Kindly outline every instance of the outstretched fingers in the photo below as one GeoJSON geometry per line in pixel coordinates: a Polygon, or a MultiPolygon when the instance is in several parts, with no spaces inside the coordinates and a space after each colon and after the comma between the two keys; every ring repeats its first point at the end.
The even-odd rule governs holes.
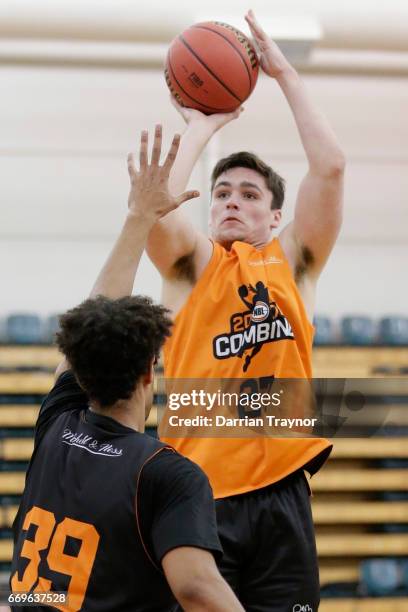
{"type": "MultiPolygon", "coordinates": [[[[148,157],[148,131],[144,129],[141,133],[141,138],[139,156],[139,172],[142,173],[149,171],[149,176],[154,177],[159,181],[167,180],[172,167],[177,156],[180,143],[180,134],[175,135],[163,165],[162,167],[159,165],[162,147],[162,126],[158,123],[155,128],[154,140],[152,152],[151,164],[149,164],[148,157]]],[[[133,153],[129,153],[127,162],[129,175],[133,180],[138,174],[133,153]]]]}
{"type": "Polygon", "coordinates": [[[163,165],[163,172],[167,175],[169,174],[172,167],[176,158],[180,143],[180,134],[175,134],[170,148],[165,161],[163,165]]]}
{"type": "Polygon", "coordinates": [[[158,123],[155,128],[155,131],[153,147],[151,163],[152,166],[158,166],[160,159],[162,143],[162,126],[158,123]]]}
{"type": "Polygon", "coordinates": [[[130,178],[133,179],[135,178],[137,172],[136,170],[134,157],[133,153],[129,153],[127,158],[127,162],[128,172],[130,178]]]}
{"type": "Polygon", "coordinates": [[[140,171],[145,171],[147,168],[148,145],[148,132],[147,130],[143,130],[141,134],[140,155],[139,153],[140,167],[140,171]]]}
{"type": "Polygon", "coordinates": [[[196,190],[188,190],[183,193],[174,199],[177,207],[179,206],[186,201],[196,198],[200,196],[200,192],[196,190]]]}

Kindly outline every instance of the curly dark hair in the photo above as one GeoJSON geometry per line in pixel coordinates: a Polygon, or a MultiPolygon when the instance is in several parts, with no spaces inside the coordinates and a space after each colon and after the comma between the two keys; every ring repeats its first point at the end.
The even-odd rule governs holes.
{"type": "Polygon", "coordinates": [[[218,161],[212,172],[211,179],[211,192],[213,191],[216,181],[221,174],[233,168],[238,167],[248,168],[257,172],[264,177],[268,189],[272,192],[273,196],[271,204],[271,209],[281,209],[283,205],[285,193],[285,180],[276,172],[256,155],[250,152],[242,151],[230,155],[218,161]]]}
{"type": "Polygon", "coordinates": [[[141,376],[148,373],[152,361],[158,358],[163,343],[170,334],[172,323],[168,315],[169,311],[162,306],[153,304],[150,298],[142,296],[129,296],[114,300],[102,295],[88,300],[60,316],[60,330],[56,336],[57,345],[68,361],[79,383],[91,399],[96,401],[103,407],[110,406],[119,400],[130,398],[141,376]]]}

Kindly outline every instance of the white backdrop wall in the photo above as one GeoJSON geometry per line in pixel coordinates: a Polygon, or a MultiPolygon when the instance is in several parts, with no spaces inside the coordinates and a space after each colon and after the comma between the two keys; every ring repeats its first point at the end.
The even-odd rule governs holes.
{"type": "MultiPolygon", "coordinates": [[[[167,142],[174,131],[182,129],[182,122],[170,104],[166,87],[160,71],[151,71],[3,66],[0,70],[0,250],[1,282],[0,316],[12,311],[34,311],[43,314],[66,309],[86,297],[124,219],[128,188],[125,154],[136,145],[141,128],[152,128],[157,120],[163,123],[167,142]]],[[[339,137],[347,157],[346,204],[345,222],[339,241],[320,283],[317,310],[334,316],[352,312],[379,316],[385,313],[408,313],[408,291],[405,279],[408,260],[408,122],[405,115],[408,104],[408,82],[403,77],[316,76],[305,76],[311,96],[328,117],[339,137]]],[[[210,165],[218,156],[243,148],[257,152],[273,165],[288,181],[284,223],[290,219],[299,182],[306,169],[305,159],[290,112],[277,85],[267,78],[262,78],[242,117],[223,131],[206,151],[192,178],[191,186],[200,189],[203,195],[200,203],[194,202],[185,205],[187,214],[205,231],[208,208],[208,178],[210,165]]],[[[148,261],[143,260],[135,290],[160,299],[159,277],[148,261]]]]}

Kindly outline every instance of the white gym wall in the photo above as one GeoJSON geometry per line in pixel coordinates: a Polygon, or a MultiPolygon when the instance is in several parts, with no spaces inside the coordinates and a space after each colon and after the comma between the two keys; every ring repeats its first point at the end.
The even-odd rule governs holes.
{"type": "MultiPolygon", "coordinates": [[[[0,4],[0,316],[13,311],[31,311],[45,314],[66,309],[86,297],[125,216],[128,187],[126,153],[137,146],[140,131],[162,121],[167,139],[183,125],[170,103],[160,66],[163,49],[176,32],[194,22],[200,13],[198,1],[189,2],[189,14],[158,0],[151,0],[148,13],[142,3],[117,0],[70,2],[3,0],[0,4]],[[145,46],[134,47],[140,40],[145,46]]],[[[349,312],[376,315],[395,313],[408,314],[406,274],[408,259],[408,119],[408,11],[403,2],[359,3],[358,14],[350,2],[331,2],[329,9],[324,1],[309,2],[308,20],[315,20],[321,31],[309,63],[302,71],[311,95],[329,119],[339,137],[347,157],[345,228],[320,283],[317,311],[336,317],[349,312]]],[[[290,219],[298,184],[307,167],[291,114],[275,82],[262,77],[240,120],[225,128],[206,151],[190,184],[202,192],[201,201],[184,205],[201,229],[206,230],[209,170],[217,157],[242,148],[257,152],[288,180],[284,222],[290,219]]],[[[274,12],[281,17],[291,12],[299,20],[304,14],[304,2],[253,2],[251,6],[272,23],[274,12]]],[[[144,260],[134,289],[160,299],[160,282],[152,266],[144,260]]],[[[217,18],[246,9],[247,2],[223,2],[207,1],[206,13],[217,18]]]]}

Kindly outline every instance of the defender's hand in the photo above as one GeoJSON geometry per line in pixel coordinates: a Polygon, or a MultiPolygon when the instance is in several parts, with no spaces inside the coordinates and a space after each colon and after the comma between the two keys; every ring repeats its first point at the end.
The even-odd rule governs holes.
{"type": "Polygon", "coordinates": [[[245,17],[260,53],[260,63],[261,67],[265,73],[273,78],[279,78],[285,70],[293,68],[290,65],[276,43],[267,35],[258,22],[252,10],[249,10],[245,17]]]}
{"type": "Polygon", "coordinates": [[[188,200],[199,196],[199,191],[187,191],[177,197],[172,196],[169,192],[168,187],[169,174],[176,158],[181,137],[176,133],[163,166],[159,165],[162,143],[162,126],[156,124],[151,163],[148,163],[148,132],[143,130],[141,136],[139,172],[136,168],[133,153],[128,154],[128,169],[131,185],[128,203],[130,213],[149,219],[153,223],[188,200]]]}
{"type": "Polygon", "coordinates": [[[185,122],[189,125],[195,122],[199,122],[208,126],[212,133],[214,133],[222,127],[231,121],[238,118],[245,107],[239,107],[236,111],[229,113],[217,113],[210,115],[206,115],[200,111],[190,108],[181,106],[172,95],[170,98],[173,105],[183,118],[185,122]]]}

